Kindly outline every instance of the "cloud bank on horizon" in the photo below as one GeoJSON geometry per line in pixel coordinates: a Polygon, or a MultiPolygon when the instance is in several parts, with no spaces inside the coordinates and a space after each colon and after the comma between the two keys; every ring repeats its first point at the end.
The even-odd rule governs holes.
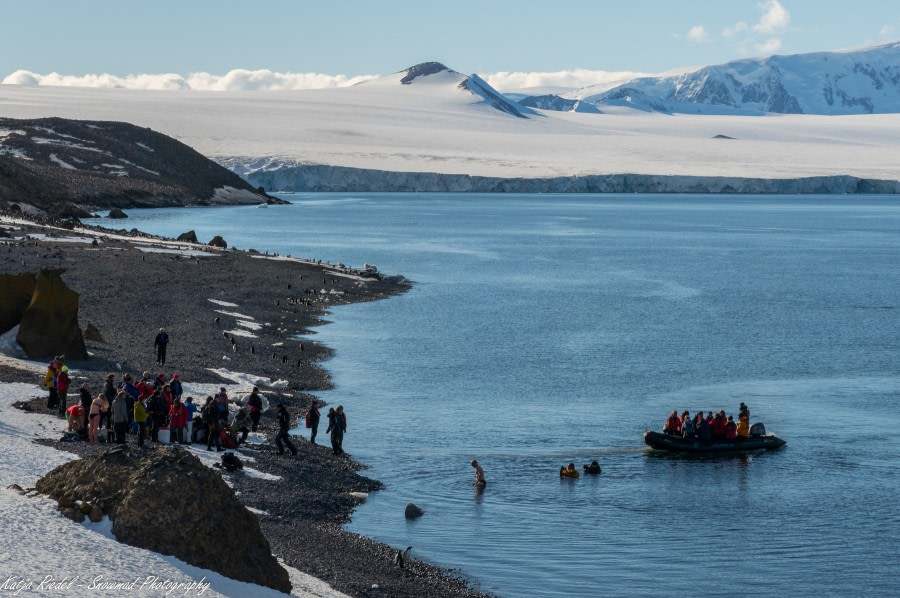
{"type": "MultiPolygon", "coordinates": [[[[223,75],[216,75],[203,72],[184,75],[170,73],[156,74],[138,74],[123,76],[108,74],[64,75],[57,73],[41,74],[19,69],[1,80],[0,84],[35,86],[58,86],[181,91],[265,91],[319,89],[351,86],[380,76],[376,75],[345,76],[316,73],[280,73],[265,69],[257,70],[234,69],[223,75]]],[[[555,72],[503,72],[481,75],[492,86],[500,90],[542,87],[557,87],[578,88],[590,85],[619,83],[649,74],[639,72],[575,69],[555,72]]]]}

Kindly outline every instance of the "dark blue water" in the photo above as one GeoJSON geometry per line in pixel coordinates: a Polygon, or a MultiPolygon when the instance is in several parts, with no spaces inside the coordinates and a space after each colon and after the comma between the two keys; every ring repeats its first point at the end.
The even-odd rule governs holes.
{"type": "Polygon", "coordinates": [[[328,364],[337,388],[322,397],[348,410],[347,450],[389,486],[357,511],[349,529],[401,546],[413,545],[413,555],[466,572],[483,588],[505,596],[708,595],[748,592],[767,596],[896,595],[900,568],[900,202],[889,198],[632,196],[626,196],[293,195],[288,207],[133,211],[125,225],[173,236],[193,228],[203,240],[220,233],[234,245],[357,265],[368,262],[416,281],[412,292],[389,300],[337,308],[318,338],[336,350],[328,364]],[[672,409],[736,411],[741,400],[789,445],[779,452],[710,459],[660,457],[643,448],[641,433],[659,427],[672,409]],[[559,465],[596,459],[604,469],[599,479],[559,480],[559,465]],[[483,495],[472,488],[471,458],[483,463],[489,483],[483,495]],[[402,508],[412,500],[427,512],[418,521],[406,522],[402,508]]]}

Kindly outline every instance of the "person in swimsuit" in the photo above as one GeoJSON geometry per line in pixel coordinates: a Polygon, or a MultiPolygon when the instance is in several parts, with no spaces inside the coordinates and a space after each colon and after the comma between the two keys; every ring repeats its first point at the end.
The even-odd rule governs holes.
{"type": "Polygon", "coordinates": [[[105,413],[108,409],[108,404],[102,394],[100,394],[92,401],[89,416],[89,427],[88,431],[89,435],[89,442],[97,445],[98,441],[97,435],[99,427],[99,422],[101,413],[105,413]]]}
{"type": "Polygon", "coordinates": [[[475,470],[475,478],[474,485],[478,488],[483,488],[486,486],[486,482],[483,469],[478,463],[477,460],[472,460],[471,465],[475,470]]]}

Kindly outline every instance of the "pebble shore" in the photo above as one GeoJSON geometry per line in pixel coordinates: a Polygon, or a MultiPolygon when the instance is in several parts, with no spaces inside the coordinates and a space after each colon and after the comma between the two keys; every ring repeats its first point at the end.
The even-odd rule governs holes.
{"type": "MultiPolygon", "coordinates": [[[[380,299],[408,290],[407,282],[360,277],[356,273],[302,260],[278,259],[245,251],[221,250],[180,244],[187,252],[155,238],[98,229],[71,230],[6,221],[7,237],[0,237],[0,273],[36,272],[42,268],[64,268],[63,280],[80,295],[80,324],[93,323],[106,342],[87,342],[90,359],[70,364],[79,374],[69,400],[86,381],[94,394],[101,390],[105,373],[128,371],[138,377],[143,370],[177,372],[186,383],[228,383],[210,369],[222,368],[288,382],[287,389],[261,389],[273,403],[282,402],[296,420],[315,398],[311,393],[332,387],[321,361],[331,355],[328,348],[310,339],[310,329],[320,323],[333,305],[380,299]],[[165,367],[156,366],[153,341],[159,328],[165,326],[171,337],[165,367]],[[97,237],[97,243],[71,241],[74,237],[97,237]],[[238,325],[239,319],[259,326],[238,325]]],[[[484,596],[457,572],[439,568],[414,558],[401,569],[392,560],[397,549],[342,529],[360,499],[350,494],[377,491],[382,484],[357,473],[364,468],[349,456],[333,456],[326,433],[325,407],[316,445],[295,437],[298,456],[276,456],[274,443],[248,444],[244,450],[253,459],[252,468],[267,474],[264,478],[232,473],[229,480],[243,503],[255,509],[274,553],[293,567],[326,581],[335,589],[353,596],[389,596],[393,597],[484,596]]],[[[108,447],[49,438],[37,441],[84,456],[108,447]]],[[[0,381],[42,383],[33,373],[0,365],[0,381]]],[[[271,440],[277,431],[273,410],[262,415],[259,433],[271,440]]],[[[33,411],[46,410],[39,398],[22,406],[33,411]]],[[[172,450],[155,445],[147,450],[172,450]]]]}

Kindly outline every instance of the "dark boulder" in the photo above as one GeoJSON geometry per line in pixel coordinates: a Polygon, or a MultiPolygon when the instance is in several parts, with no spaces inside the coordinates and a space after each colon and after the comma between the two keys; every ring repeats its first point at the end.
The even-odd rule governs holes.
{"type": "Polygon", "coordinates": [[[8,331],[20,324],[23,316],[31,301],[35,286],[35,276],[31,274],[0,274],[0,334],[8,331]]]}
{"type": "Polygon", "coordinates": [[[37,275],[34,291],[30,302],[22,317],[16,340],[30,358],[34,359],[45,358],[60,354],[64,354],[75,360],[85,359],[88,357],[78,319],[79,294],[66,286],[61,277],[64,270],[44,269],[37,275]]]}
{"type": "Polygon", "coordinates": [[[221,248],[226,249],[228,246],[226,241],[220,236],[216,234],[208,244],[209,246],[221,248]]]}
{"type": "MultiPolygon", "coordinates": [[[[92,519],[104,513],[113,521],[112,531],[118,541],[175,557],[195,566],[213,570],[234,579],[266,586],[287,593],[291,591],[289,576],[271,553],[270,545],[262,533],[257,517],[239,503],[233,491],[216,471],[203,465],[198,458],[185,451],[159,452],[147,455],[130,448],[117,448],[102,454],[66,463],[45,475],[36,485],[37,491],[66,504],[89,504],[92,519]]],[[[79,510],[76,515],[65,508],[63,514],[70,517],[84,516],[79,510]]]]}
{"type": "Polygon", "coordinates": [[[127,214],[123,210],[119,208],[113,208],[108,212],[107,218],[112,219],[123,219],[128,218],[127,214]]]}
{"type": "Polygon", "coordinates": [[[405,517],[408,519],[414,519],[420,517],[424,514],[424,511],[413,503],[408,503],[405,509],[405,517]]]}
{"type": "Polygon", "coordinates": [[[190,231],[183,233],[177,237],[178,241],[188,242],[197,244],[199,241],[194,230],[190,230],[190,231]]]}

